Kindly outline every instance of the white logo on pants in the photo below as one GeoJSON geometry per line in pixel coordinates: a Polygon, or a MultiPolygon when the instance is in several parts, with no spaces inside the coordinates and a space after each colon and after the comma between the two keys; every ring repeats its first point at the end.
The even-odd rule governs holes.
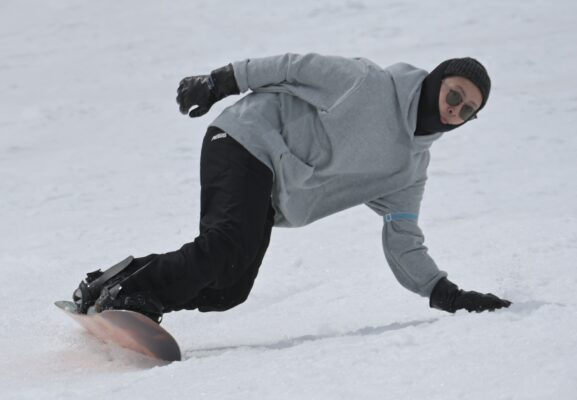
{"type": "Polygon", "coordinates": [[[220,133],[215,135],[211,138],[211,141],[214,141],[220,139],[228,137],[226,133],[220,133]]]}

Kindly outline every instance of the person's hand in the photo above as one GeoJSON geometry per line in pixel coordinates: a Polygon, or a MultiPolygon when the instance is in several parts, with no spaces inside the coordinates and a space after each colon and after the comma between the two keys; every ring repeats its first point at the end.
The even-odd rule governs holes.
{"type": "Polygon", "coordinates": [[[216,102],[231,94],[238,94],[239,92],[232,65],[231,64],[213,71],[208,75],[193,76],[182,79],[177,90],[177,101],[181,113],[185,115],[187,114],[191,117],[197,117],[206,114],[216,102]],[[190,109],[196,106],[196,108],[190,109]]]}
{"type": "Polygon", "coordinates": [[[508,300],[502,299],[490,293],[484,294],[473,291],[465,291],[458,288],[458,286],[451,282],[447,278],[443,278],[437,283],[430,296],[430,307],[453,313],[460,309],[464,309],[471,312],[493,311],[497,309],[509,307],[512,303],[508,300]]]}

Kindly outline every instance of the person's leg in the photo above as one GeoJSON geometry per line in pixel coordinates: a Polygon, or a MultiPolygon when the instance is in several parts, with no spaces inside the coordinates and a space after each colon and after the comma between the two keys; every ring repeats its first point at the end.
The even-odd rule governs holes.
{"type": "Polygon", "coordinates": [[[261,245],[257,254],[253,261],[244,274],[234,285],[219,289],[211,287],[204,288],[199,292],[198,296],[183,307],[189,309],[197,309],[202,312],[225,311],[234,307],[242,303],[247,299],[259,271],[259,269],[269,244],[271,232],[274,222],[274,210],[270,204],[264,234],[262,238],[261,245]]]}
{"type": "Polygon", "coordinates": [[[136,260],[142,263],[145,259],[149,264],[124,283],[123,288],[126,293],[151,292],[163,303],[166,312],[184,308],[205,288],[218,291],[233,287],[241,281],[246,280],[252,285],[268,243],[272,224],[270,199],[272,187],[272,172],[231,137],[218,129],[210,127],[204,139],[201,156],[201,207],[200,234],[194,242],[185,244],[180,250],[164,254],[152,255],[136,260]]]}

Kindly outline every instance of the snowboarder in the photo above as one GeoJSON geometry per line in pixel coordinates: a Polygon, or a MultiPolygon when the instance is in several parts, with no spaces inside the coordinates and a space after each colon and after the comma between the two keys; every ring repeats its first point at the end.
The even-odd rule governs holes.
{"type": "Polygon", "coordinates": [[[383,219],[382,242],[387,262],[398,280],[405,288],[429,299],[429,306],[452,313],[460,309],[478,312],[508,307],[511,303],[494,295],[462,290],[448,279],[428,254],[418,222],[418,215],[427,177],[430,145],[447,132],[475,119],[488,100],[491,83],[485,68],[474,58],[457,58],[446,60],[429,73],[403,62],[383,68],[364,58],[347,58],[334,56],[285,54],[236,62],[203,75],[184,78],[176,91],[180,112],[193,118],[206,114],[213,104],[227,96],[252,91],[220,114],[209,126],[202,145],[200,166],[201,188],[200,232],[197,238],[176,251],[137,258],[130,257],[106,271],[89,273],[73,296],[79,310],[127,309],[141,312],[160,323],[163,313],[185,309],[197,309],[202,312],[227,310],[245,301],[252,287],[268,245],[273,226],[298,227],[364,202],[383,219]]]}

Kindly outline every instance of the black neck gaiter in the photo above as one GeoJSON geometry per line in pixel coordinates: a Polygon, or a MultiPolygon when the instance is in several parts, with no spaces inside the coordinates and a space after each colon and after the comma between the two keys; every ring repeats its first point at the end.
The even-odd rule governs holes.
{"type": "Polygon", "coordinates": [[[438,66],[424,79],[421,90],[418,109],[416,130],[414,134],[417,136],[434,134],[441,132],[446,132],[456,128],[462,125],[455,125],[443,124],[440,119],[439,106],[438,102],[440,89],[446,66],[452,60],[447,60],[438,66]]]}

